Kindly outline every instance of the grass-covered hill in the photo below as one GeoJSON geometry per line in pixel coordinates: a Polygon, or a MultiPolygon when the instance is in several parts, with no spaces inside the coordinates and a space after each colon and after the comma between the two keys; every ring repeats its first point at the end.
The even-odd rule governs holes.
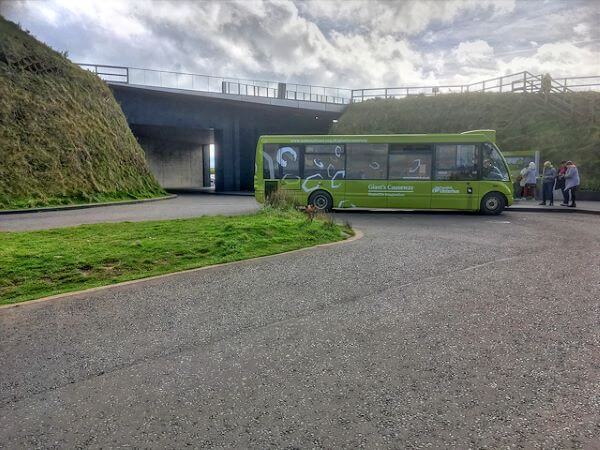
{"type": "Polygon", "coordinates": [[[556,163],[563,159],[573,159],[582,173],[582,187],[600,190],[600,92],[586,92],[584,93],[556,94],[566,102],[572,102],[576,112],[572,115],[561,112],[543,101],[541,94],[508,94],[480,93],[439,95],[435,97],[416,96],[403,99],[378,99],[350,105],[337,124],[333,126],[331,132],[337,134],[422,133],[457,132],[474,129],[497,129],[497,143],[503,151],[526,150],[540,150],[543,159],[549,159],[556,163]]]}
{"type": "Polygon", "coordinates": [[[121,110],[108,87],[94,75],[81,69],[66,58],[35,39],[16,25],[0,17],[0,209],[80,202],[88,202],[118,199],[151,197],[162,194],[162,190],[148,168],[143,151],[132,134],[121,110]]]}

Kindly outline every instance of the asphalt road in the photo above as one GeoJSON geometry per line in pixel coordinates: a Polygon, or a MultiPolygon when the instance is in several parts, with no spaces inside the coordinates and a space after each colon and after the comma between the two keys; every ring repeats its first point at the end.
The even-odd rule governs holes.
{"type": "Polygon", "coordinates": [[[350,243],[196,272],[74,297],[0,310],[1,369],[0,374],[0,448],[64,447],[282,447],[286,448],[339,447],[574,448],[598,446],[600,435],[600,216],[514,212],[493,218],[463,214],[337,214],[365,233],[364,238],[350,243]]]}
{"type": "Polygon", "coordinates": [[[141,221],[196,217],[204,215],[225,215],[249,213],[258,210],[259,205],[252,196],[217,195],[207,194],[180,194],[177,198],[152,202],[124,205],[105,206],[95,208],[13,214],[0,214],[0,231],[19,231],[71,226],[104,222],[141,221]]]}

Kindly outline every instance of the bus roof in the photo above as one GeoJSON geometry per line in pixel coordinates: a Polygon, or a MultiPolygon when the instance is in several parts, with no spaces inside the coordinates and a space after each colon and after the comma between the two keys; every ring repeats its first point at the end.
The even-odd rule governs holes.
{"type": "Polygon", "coordinates": [[[448,143],[453,142],[462,143],[495,142],[495,136],[496,132],[493,130],[475,130],[459,133],[406,134],[337,135],[264,135],[259,138],[259,143],[368,143],[448,143]]]}

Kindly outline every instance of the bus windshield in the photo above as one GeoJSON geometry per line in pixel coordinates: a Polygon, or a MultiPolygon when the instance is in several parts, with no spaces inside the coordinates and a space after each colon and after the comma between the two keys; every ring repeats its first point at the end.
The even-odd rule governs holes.
{"type": "Polygon", "coordinates": [[[509,173],[506,165],[498,150],[491,143],[485,143],[483,146],[483,158],[482,171],[481,175],[483,180],[490,180],[509,181],[509,173]]]}

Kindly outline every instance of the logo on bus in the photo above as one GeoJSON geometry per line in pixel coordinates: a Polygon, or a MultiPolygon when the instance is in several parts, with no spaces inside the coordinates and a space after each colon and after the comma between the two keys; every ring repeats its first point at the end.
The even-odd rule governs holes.
{"type": "Polygon", "coordinates": [[[398,186],[386,184],[368,184],[368,195],[373,196],[404,196],[406,193],[410,193],[414,192],[414,186],[410,186],[406,185],[398,186]]]}
{"type": "Polygon", "coordinates": [[[451,186],[434,186],[432,189],[432,193],[451,194],[456,194],[460,193],[460,191],[451,186]]]}

